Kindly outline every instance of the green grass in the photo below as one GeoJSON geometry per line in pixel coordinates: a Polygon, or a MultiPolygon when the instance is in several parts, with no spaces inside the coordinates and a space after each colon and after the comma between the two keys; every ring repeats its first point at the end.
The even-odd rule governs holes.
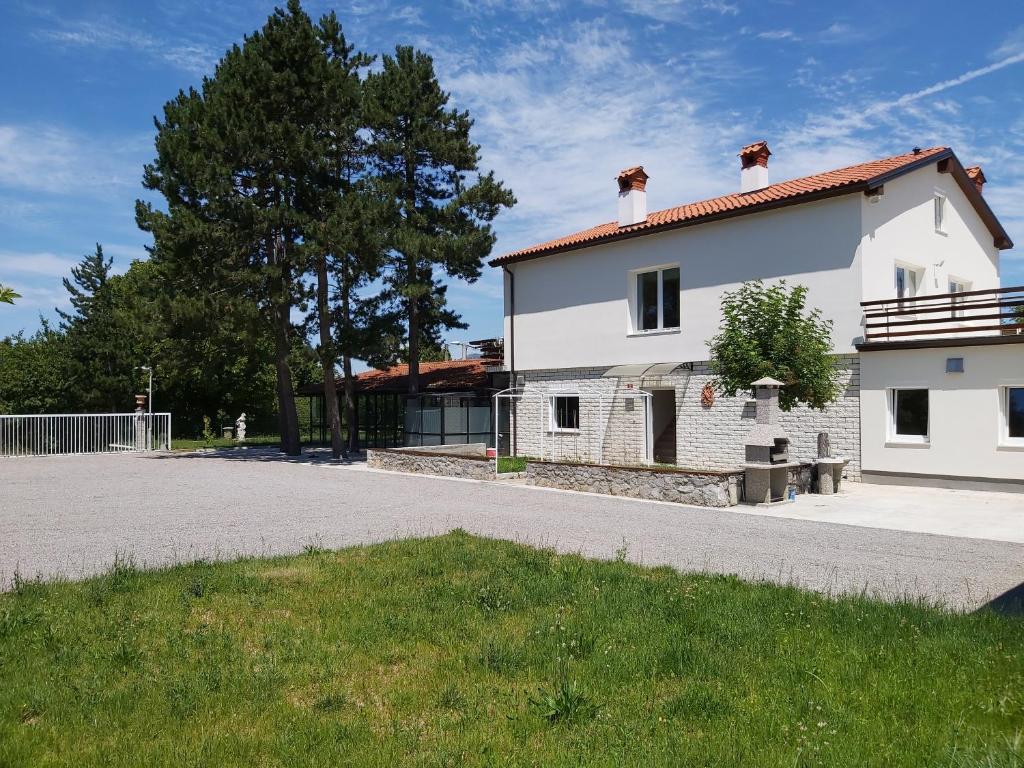
{"type": "Polygon", "coordinates": [[[526,470],[526,466],[528,459],[527,457],[513,456],[498,457],[497,464],[497,471],[500,475],[502,473],[523,472],[526,470]]]}
{"type": "Polygon", "coordinates": [[[203,439],[172,439],[172,450],[196,450],[204,448],[230,448],[242,446],[268,446],[280,444],[280,437],[276,435],[257,435],[247,437],[244,443],[239,443],[233,439],[217,438],[208,441],[203,439]]]}
{"type": "Polygon", "coordinates": [[[209,766],[233,765],[502,766],[1024,766],[1024,622],[990,612],[959,616],[915,604],[889,605],[854,597],[835,600],[792,589],[563,555],[456,534],[332,552],[311,548],[304,556],[189,565],[144,574],[123,561],[102,577],[79,583],[17,583],[14,592],[0,596],[0,765],[209,766]]]}

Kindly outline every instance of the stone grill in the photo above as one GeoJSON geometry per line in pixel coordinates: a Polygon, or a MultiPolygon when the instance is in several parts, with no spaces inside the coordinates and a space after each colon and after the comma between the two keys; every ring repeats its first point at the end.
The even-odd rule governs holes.
{"type": "Polygon", "coordinates": [[[745,472],[746,502],[756,504],[761,504],[785,501],[788,484],[788,469],[795,464],[789,460],[789,439],[779,422],[779,388],[784,384],[772,378],[764,378],[752,383],[756,400],[756,412],[755,425],[745,440],[745,472]]]}

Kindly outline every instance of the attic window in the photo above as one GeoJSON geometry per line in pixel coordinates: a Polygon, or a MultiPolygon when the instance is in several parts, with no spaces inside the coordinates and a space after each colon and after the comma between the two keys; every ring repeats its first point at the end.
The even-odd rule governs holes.
{"type": "Polygon", "coordinates": [[[941,234],[946,234],[945,225],[946,203],[946,195],[942,192],[937,190],[933,198],[935,231],[941,234]]]}

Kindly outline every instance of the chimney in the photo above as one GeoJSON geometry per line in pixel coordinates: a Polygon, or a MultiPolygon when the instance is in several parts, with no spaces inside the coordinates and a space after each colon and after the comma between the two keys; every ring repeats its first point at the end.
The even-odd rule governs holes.
{"type": "Polygon", "coordinates": [[[753,192],[769,185],[767,168],[768,158],[771,154],[766,141],[760,141],[741,148],[739,155],[741,162],[741,193],[753,192]]]}
{"type": "Polygon", "coordinates": [[[647,217],[647,208],[645,187],[648,176],[641,165],[623,170],[616,176],[619,190],[618,197],[618,220],[619,228],[645,222],[647,217]]]}
{"type": "Polygon", "coordinates": [[[983,191],[983,187],[986,181],[985,176],[980,166],[975,166],[966,169],[967,176],[974,184],[980,195],[983,191]]]}

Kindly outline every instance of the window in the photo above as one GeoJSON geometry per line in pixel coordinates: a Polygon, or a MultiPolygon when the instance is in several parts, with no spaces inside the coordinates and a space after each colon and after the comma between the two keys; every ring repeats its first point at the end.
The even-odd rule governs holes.
{"type": "Polygon", "coordinates": [[[1005,444],[1024,446],[1024,386],[1019,387],[1005,387],[1003,407],[1004,413],[1004,440],[1005,444]]]}
{"type": "Polygon", "coordinates": [[[918,294],[919,274],[917,270],[905,265],[897,264],[895,267],[895,286],[898,299],[912,298],[918,294]]]}
{"type": "Polygon", "coordinates": [[[579,431],[579,395],[553,395],[551,399],[550,407],[551,413],[551,421],[550,425],[551,431],[579,431]]]}
{"type": "Polygon", "coordinates": [[[678,266],[673,268],[658,269],[637,273],[635,277],[636,285],[635,331],[650,331],[680,328],[680,274],[678,266]]]}
{"type": "Polygon", "coordinates": [[[944,229],[946,206],[946,197],[944,193],[936,191],[934,198],[934,214],[935,232],[945,234],[945,227],[944,229]]]}
{"type": "MultiPolygon", "coordinates": [[[[948,282],[948,293],[954,294],[957,293],[963,293],[969,290],[968,284],[955,278],[950,278],[948,282]]],[[[952,315],[953,318],[961,318],[965,315],[963,309],[954,308],[952,315]]],[[[951,302],[955,307],[963,301],[958,297],[952,297],[951,302]]]]}
{"type": "Polygon", "coordinates": [[[925,389],[893,389],[890,397],[891,437],[898,442],[928,442],[929,432],[929,391],[925,389]]]}

